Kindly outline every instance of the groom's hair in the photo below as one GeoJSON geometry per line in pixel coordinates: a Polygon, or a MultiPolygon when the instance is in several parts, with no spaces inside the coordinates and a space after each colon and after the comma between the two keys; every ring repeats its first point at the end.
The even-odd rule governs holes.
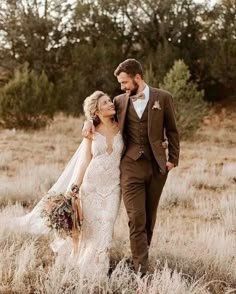
{"type": "Polygon", "coordinates": [[[141,63],[134,59],[126,59],[126,60],[119,64],[115,71],[114,70],[114,75],[117,76],[122,72],[124,72],[128,74],[129,76],[133,77],[137,74],[139,74],[143,79],[143,68],[141,64],[141,63]]]}

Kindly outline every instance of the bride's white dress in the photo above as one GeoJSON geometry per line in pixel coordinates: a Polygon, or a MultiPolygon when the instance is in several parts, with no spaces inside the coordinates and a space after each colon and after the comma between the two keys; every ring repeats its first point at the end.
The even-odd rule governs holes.
{"type": "Polygon", "coordinates": [[[120,204],[120,160],[123,147],[123,140],[120,132],[117,133],[114,138],[112,144],[112,150],[110,154],[108,152],[108,145],[105,138],[102,134],[95,132],[92,144],[92,159],[85,173],[82,184],[80,188],[82,208],[84,218],[80,243],[80,251],[76,262],[80,271],[86,275],[94,275],[97,273],[106,274],[109,268],[109,250],[111,246],[114,224],[117,217],[118,211],[120,204]]]}
{"type": "MultiPolygon", "coordinates": [[[[79,253],[76,258],[72,257],[72,262],[77,266],[80,273],[86,276],[93,276],[97,274],[107,274],[109,267],[109,250],[111,246],[114,225],[118,212],[120,204],[120,162],[123,145],[122,135],[119,131],[113,138],[112,146],[108,146],[105,136],[95,131],[91,146],[92,158],[86,170],[80,190],[82,208],[84,217],[79,245],[79,253]],[[108,149],[111,149],[111,153],[108,153],[108,149]]],[[[7,218],[5,222],[9,229],[26,231],[35,234],[50,234],[49,228],[45,225],[45,221],[42,217],[42,210],[45,204],[46,195],[38,203],[31,212],[21,217],[15,217],[7,218]]],[[[48,192],[54,194],[64,193],[74,180],[74,178],[77,174],[80,163],[83,159],[83,141],[62,174],[54,185],[48,192]]],[[[61,248],[63,244],[68,244],[62,239],[55,239],[50,246],[56,253],[61,248]]]]}

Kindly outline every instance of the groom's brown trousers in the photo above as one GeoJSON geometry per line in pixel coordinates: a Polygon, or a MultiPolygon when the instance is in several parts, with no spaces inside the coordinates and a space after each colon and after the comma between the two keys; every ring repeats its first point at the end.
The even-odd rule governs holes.
{"type": "Polygon", "coordinates": [[[157,209],[162,190],[164,186],[167,176],[167,174],[161,174],[159,167],[155,159],[150,146],[148,138],[148,104],[140,120],[135,111],[132,103],[129,103],[127,111],[126,124],[125,133],[127,137],[126,142],[127,145],[125,154],[121,162],[121,185],[123,198],[129,219],[130,237],[131,251],[132,251],[134,267],[136,271],[146,272],[148,269],[148,248],[151,242],[156,218],[157,209]]]}
{"type": "Polygon", "coordinates": [[[151,242],[154,227],[156,219],[157,209],[162,190],[166,181],[167,174],[164,175],[160,173],[159,168],[155,160],[149,160],[143,157],[136,160],[131,159],[127,156],[124,156],[121,162],[121,179],[122,193],[129,220],[131,252],[132,251],[134,267],[136,271],[146,272],[148,269],[148,248],[151,242]]]}

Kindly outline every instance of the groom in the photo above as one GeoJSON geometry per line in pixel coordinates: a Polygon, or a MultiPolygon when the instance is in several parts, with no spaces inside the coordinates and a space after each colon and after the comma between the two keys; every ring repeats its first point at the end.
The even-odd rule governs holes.
{"type": "Polygon", "coordinates": [[[114,102],[119,126],[123,136],[125,146],[121,163],[121,184],[122,194],[129,220],[130,240],[134,269],[144,274],[148,271],[148,250],[151,243],[154,227],[156,220],[157,209],[161,194],[169,171],[178,165],[179,153],[179,137],[175,117],[171,94],[163,90],[159,89],[153,88],[146,84],[143,78],[143,69],[141,64],[135,59],[127,59],[118,65],[114,73],[122,89],[125,93],[114,98],[114,102]],[[168,144],[168,158],[166,158],[166,152],[162,143],[165,139],[167,136],[168,144]]]}

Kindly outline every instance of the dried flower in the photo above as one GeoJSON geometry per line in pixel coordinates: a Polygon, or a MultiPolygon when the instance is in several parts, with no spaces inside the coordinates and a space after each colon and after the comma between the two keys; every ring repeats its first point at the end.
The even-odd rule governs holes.
{"type": "Polygon", "coordinates": [[[56,231],[61,237],[71,236],[73,227],[73,220],[74,212],[72,206],[72,201],[71,199],[66,197],[62,194],[58,194],[60,195],[48,195],[46,198],[44,208],[42,211],[42,216],[45,220],[46,225],[51,229],[56,231]]]}

